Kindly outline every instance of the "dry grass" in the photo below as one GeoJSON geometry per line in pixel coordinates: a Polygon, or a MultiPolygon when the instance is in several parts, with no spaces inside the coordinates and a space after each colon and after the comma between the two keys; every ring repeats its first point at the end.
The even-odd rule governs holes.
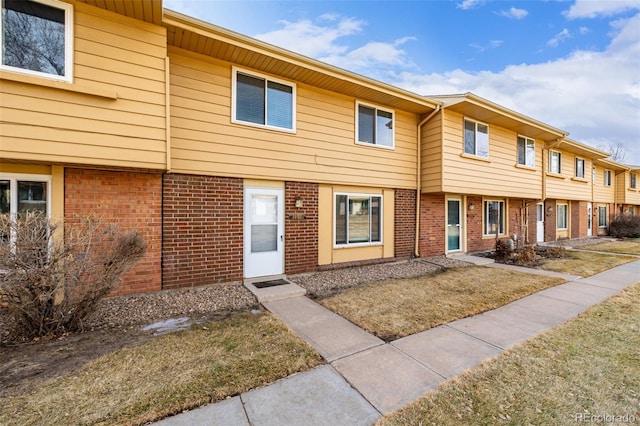
{"type": "Polygon", "coordinates": [[[586,423],[634,423],[640,420],[640,322],[640,282],[603,303],[591,308],[577,318],[494,358],[478,367],[444,383],[437,390],[426,395],[400,411],[384,417],[377,425],[435,425],[522,424],[551,425],[580,423],[579,414],[586,423]],[[617,422],[592,419],[586,422],[587,416],[620,416],[617,422]]]}
{"type": "Polygon", "coordinates": [[[580,249],[624,254],[636,255],[640,256],[640,237],[635,239],[627,239],[620,241],[606,242],[582,246],[580,249]]]}
{"type": "Polygon", "coordinates": [[[202,327],[158,337],[139,347],[124,349],[102,357],[69,375],[52,380],[33,393],[0,399],[0,425],[45,424],[67,425],[78,424],[141,424],[240,393],[271,382],[296,372],[306,370],[322,363],[320,356],[305,343],[293,335],[284,325],[269,314],[240,315],[202,327]]]}
{"type": "Polygon", "coordinates": [[[545,259],[541,265],[536,268],[541,269],[587,277],[623,264],[637,260],[637,258],[625,256],[575,251],[567,250],[564,258],[554,259],[545,259]]]}
{"type": "Polygon", "coordinates": [[[321,300],[321,304],[386,341],[392,340],[422,331],[458,319],[493,309],[515,300],[549,287],[563,283],[562,279],[538,276],[505,270],[482,267],[469,267],[452,270],[411,279],[399,279],[367,284],[328,298],[321,300]]]}

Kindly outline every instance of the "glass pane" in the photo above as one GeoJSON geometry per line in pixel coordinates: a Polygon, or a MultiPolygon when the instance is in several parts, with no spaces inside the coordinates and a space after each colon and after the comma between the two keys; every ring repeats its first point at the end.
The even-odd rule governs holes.
{"type": "Polygon", "coordinates": [[[259,124],[265,124],[265,83],[264,79],[257,78],[239,73],[237,74],[236,95],[236,119],[239,120],[259,124]]]}
{"type": "Polygon", "coordinates": [[[336,244],[347,244],[347,195],[336,195],[336,212],[335,221],[336,227],[335,231],[336,239],[336,244]]]}
{"type": "Polygon", "coordinates": [[[561,229],[566,229],[567,225],[567,206],[565,205],[558,205],[557,208],[557,227],[561,229]]]}
{"type": "Polygon", "coordinates": [[[381,197],[371,197],[371,237],[370,241],[375,242],[381,242],[381,197]]]}
{"type": "Polygon", "coordinates": [[[518,137],[517,142],[517,148],[518,164],[523,165],[527,164],[526,163],[526,153],[525,146],[526,144],[524,138],[518,137]]]}
{"type": "Polygon", "coordinates": [[[349,197],[348,202],[349,213],[348,218],[348,227],[349,243],[354,243],[369,242],[369,235],[370,213],[369,206],[370,202],[369,197],[349,197]]]}
{"type": "Polygon", "coordinates": [[[371,144],[375,143],[374,134],[374,125],[375,109],[360,105],[358,111],[358,141],[361,142],[371,143],[371,144]]]}
{"type": "Polygon", "coordinates": [[[251,223],[257,224],[272,223],[277,223],[278,219],[277,214],[277,196],[273,195],[261,195],[253,194],[251,201],[251,223]]]}
{"type": "Polygon", "coordinates": [[[476,148],[477,152],[476,155],[483,157],[488,157],[489,142],[488,135],[488,126],[480,124],[477,125],[478,130],[476,134],[476,148]]]}
{"type": "Polygon", "coordinates": [[[448,200],[448,220],[447,224],[450,225],[456,225],[460,224],[459,203],[461,203],[457,200],[448,200]]]}
{"type": "Polygon", "coordinates": [[[0,183],[0,214],[10,213],[10,182],[7,180],[2,180],[0,183]]]}
{"type": "Polygon", "coordinates": [[[47,200],[47,186],[46,182],[17,181],[18,199],[17,212],[34,211],[39,211],[45,213],[47,212],[46,206],[47,200]]]}
{"type": "Polygon", "coordinates": [[[393,113],[378,110],[377,115],[376,124],[377,122],[376,131],[376,144],[391,147],[393,146],[393,113]]]}
{"type": "Polygon", "coordinates": [[[251,225],[251,253],[273,251],[277,251],[277,224],[271,225],[251,225]]]}
{"type": "Polygon", "coordinates": [[[470,154],[475,154],[475,122],[464,120],[464,152],[470,154]]]}
{"type": "Polygon", "coordinates": [[[65,27],[64,22],[65,14],[63,10],[38,3],[19,0],[5,0],[2,15],[3,44],[2,49],[2,64],[28,70],[63,76],[65,75],[65,27]]]}
{"type": "Polygon", "coordinates": [[[543,220],[543,214],[544,206],[542,205],[537,205],[536,212],[536,219],[538,222],[542,222],[543,220]]]}
{"type": "Polygon", "coordinates": [[[486,201],[485,204],[485,235],[495,235],[497,231],[500,235],[504,233],[504,202],[494,201],[486,201]]]}
{"type": "Polygon", "coordinates": [[[267,124],[273,126],[290,129],[293,129],[293,88],[289,86],[273,82],[267,82],[267,124]]]}
{"type": "Polygon", "coordinates": [[[576,177],[583,178],[584,178],[584,160],[582,159],[576,159],[576,177]]]}
{"type": "Polygon", "coordinates": [[[526,165],[530,167],[534,167],[535,165],[535,145],[533,140],[527,140],[526,145],[526,165]]]}
{"type": "Polygon", "coordinates": [[[560,153],[555,152],[551,152],[550,161],[550,172],[555,173],[561,173],[560,158],[560,153]]]}

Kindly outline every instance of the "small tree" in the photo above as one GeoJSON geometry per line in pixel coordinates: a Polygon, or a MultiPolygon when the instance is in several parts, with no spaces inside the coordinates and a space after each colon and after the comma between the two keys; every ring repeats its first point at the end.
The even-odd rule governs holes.
{"type": "Polygon", "coordinates": [[[141,235],[136,231],[124,233],[112,225],[104,225],[95,217],[89,217],[76,226],[67,225],[63,236],[62,228],[43,213],[19,213],[17,218],[0,214],[0,296],[14,321],[13,328],[13,338],[29,339],[40,336],[57,335],[67,332],[82,330],[84,321],[95,309],[98,301],[114,289],[121,276],[143,257],[146,251],[146,246],[141,235]]]}

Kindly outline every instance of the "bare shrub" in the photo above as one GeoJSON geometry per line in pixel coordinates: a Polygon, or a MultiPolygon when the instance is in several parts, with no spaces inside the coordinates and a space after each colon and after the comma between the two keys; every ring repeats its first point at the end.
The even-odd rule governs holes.
{"type": "Polygon", "coordinates": [[[610,223],[609,230],[610,235],[617,238],[636,238],[640,237],[640,216],[623,214],[615,217],[610,223]]]}
{"type": "Polygon", "coordinates": [[[138,231],[122,232],[115,226],[103,224],[97,217],[90,217],[73,226],[67,225],[63,236],[61,226],[40,213],[24,213],[15,218],[0,214],[0,296],[14,321],[12,339],[26,339],[81,330],[86,317],[94,311],[98,301],[114,289],[123,273],[129,270],[146,253],[146,244],[138,231]]]}
{"type": "Polygon", "coordinates": [[[535,264],[539,262],[540,258],[536,253],[533,246],[526,246],[519,248],[516,252],[514,257],[514,261],[516,265],[530,265],[535,264]]]}
{"type": "Polygon", "coordinates": [[[501,240],[496,240],[496,245],[494,257],[495,261],[504,263],[510,259],[514,250],[511,247],[508,242],[501,240]]]}

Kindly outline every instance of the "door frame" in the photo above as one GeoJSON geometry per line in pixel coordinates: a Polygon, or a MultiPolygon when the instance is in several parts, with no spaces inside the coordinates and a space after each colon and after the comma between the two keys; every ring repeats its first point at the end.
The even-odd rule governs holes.
{"type": "Polygon", "coordinates": [[[463,197],[459,196],[446,196],[445,199],[445,253],[459,253],[464,252],[464,231],[465,227],[464,224],[464,220],[463,197]],[[449,201],[453,201],[458,202],[458,206],[459,218],[458,222],[459,236],[458,235],[459,243],[459,248],[452,250],[449,249],[449,214],[449,201]]]}
{"type": "Polygon", "coordinates": [[[536,203],[536,242],[544,242],[545,236],[545,203],[536,203]],[[540,217],[543,220],[539,220],[540,217]]]}
{"type": "Polygon", "coordinates": [[[593,236],[593,203],[591,202],[587,202],[587,236],[589,237],[593,236]]]}
{"type": "Polygon", "coordinates": [[[285,262],[284,237],[285,233],[284,226],[285,222],[284,217],[285,192],[283,188],[278,188],[256,187],[244,187],[244,204],[243,235],[244,244],[243,257],[243,272],[244,278],[252,278],[283,275],[285,268],[285,262]],[[251,201],[253,195],[273,195],[277,197],[276,216],[276,250],[271,252],[256,255],[251,253],[251,210],[252,205],[251,201]],[[255,262],[262,262],[262,265],[256,265],[255,262]]]}

